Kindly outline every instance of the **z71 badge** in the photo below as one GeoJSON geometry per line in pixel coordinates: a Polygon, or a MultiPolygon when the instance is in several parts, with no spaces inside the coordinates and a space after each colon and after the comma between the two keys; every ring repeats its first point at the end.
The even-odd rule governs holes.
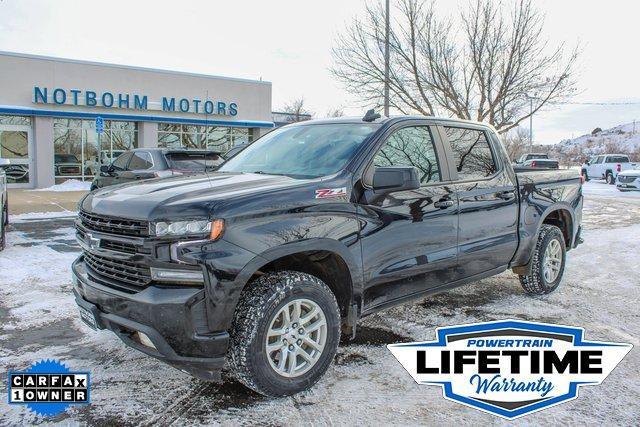
{"type": "Polygon", "coordinates": [[[388,345],[389,349],[418,384],[437,385],[442,387],[444,397],[474,408],[509,419],[515,418],[577,398],[579,386],[600,384],[632,348],[632,344],[591,341],[583,340],[584,329],[580,328],[524,321],[506,320],[500,321],[439,328],[436,341],[388,345]]]}
{"type": "Polygon", "coordinates": [[[325,198],[347,197],[346,187],[340,187],[342,188],[324,189],[319,189],[315,191],[315,199],[325,198]]]}

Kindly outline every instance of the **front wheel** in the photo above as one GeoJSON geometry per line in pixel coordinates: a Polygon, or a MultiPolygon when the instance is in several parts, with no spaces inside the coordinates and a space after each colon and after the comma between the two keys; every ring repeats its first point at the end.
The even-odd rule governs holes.
{"type": "Polygon", "coordinates": [[[606,176],[606,182],[610,185],[614,185],[616,180],[612,173],[608,172],[606,176]]]}
{"type": "Polygon", "coordinates": [[[547,294],[553,292],[559,285],[563,276],[566,257],[566,248],[563,234],[559,228],[553,225],[543,224],[540,230],[537,243],[534,251],[530,273],[527,275],[520,275],[519,278],[522,286],[527,293],[538,295],[547,294]]]}
{"type": "Polygon", "coordinates": [[[590,178],[589,179],[588,173],[586,169],[583,169],[582,172],[582,174],[584,178],[585,182],[588,182],[590,178]]]}
{"type": "Polygon", "coordinates": [[[340,338],[340,313],[335,297],[326,284],[315,276],[295,271],[282,271],[265,275],[250,283],[243,293],[236,309],[232,326],[229,356],[230,371],[239,381],[256,392],[268,396],[288,396],[310,388],[321,378],[328,368],[335,355],[340,338]]]}

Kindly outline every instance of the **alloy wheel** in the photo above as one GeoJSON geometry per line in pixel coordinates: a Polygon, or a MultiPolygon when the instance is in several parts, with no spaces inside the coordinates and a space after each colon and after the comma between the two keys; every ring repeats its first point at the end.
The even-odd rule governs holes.
{"type": "Polygon", "coordinates": [[[318,304],[308,299],[296,299],[289,302],[275,314],[270,323],[265,342],[265,349],[270,365],[279,375],[290,378],[297,377],[304,374],[316,365],[322,354],[327,340],[327,323],[325,314],[318,304]]]}
{"type": "Polygon", "coordinates": [[[543,273],[546,283],[553,283],[558,277],[562,264],[562,250],[560,242],[556,239],[554,239],[549,241],[544,253],[543,262],[543,273]]]}

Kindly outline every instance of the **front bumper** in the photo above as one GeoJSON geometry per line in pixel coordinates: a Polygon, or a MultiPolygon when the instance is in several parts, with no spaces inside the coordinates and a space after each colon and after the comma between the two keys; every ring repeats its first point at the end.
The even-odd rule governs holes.
{"type": "Polygon", "coordinates": [[[87,273],[82,255],[72,264],[72,270],[75,298],[78,305],[93,314],[98,329],[107,329],[113,331],[127,345],[204,380],[219,381],[230,337],[227,332],[209,332],[206,312],[205,293],[202,288],[192,287],[162,287],[150,286],[140,292],[133,294],[124,293],[104,286],[92,280],[87,273]],[[137,336],[142,332],[152,342],[153,346],[145,345],[137,336]]]}

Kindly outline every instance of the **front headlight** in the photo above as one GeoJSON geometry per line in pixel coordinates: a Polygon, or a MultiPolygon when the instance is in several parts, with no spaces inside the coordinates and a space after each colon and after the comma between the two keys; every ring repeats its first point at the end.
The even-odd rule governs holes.
{"type": "Polygon", "coordinates": [[[191,221],[159,222],[152,224],[152,231],[155,235],[160,237],[165,236],[174,236],[197,235],[205,235],[211,233],[211,222],[207,220],[193,220],[191,221]]]}

